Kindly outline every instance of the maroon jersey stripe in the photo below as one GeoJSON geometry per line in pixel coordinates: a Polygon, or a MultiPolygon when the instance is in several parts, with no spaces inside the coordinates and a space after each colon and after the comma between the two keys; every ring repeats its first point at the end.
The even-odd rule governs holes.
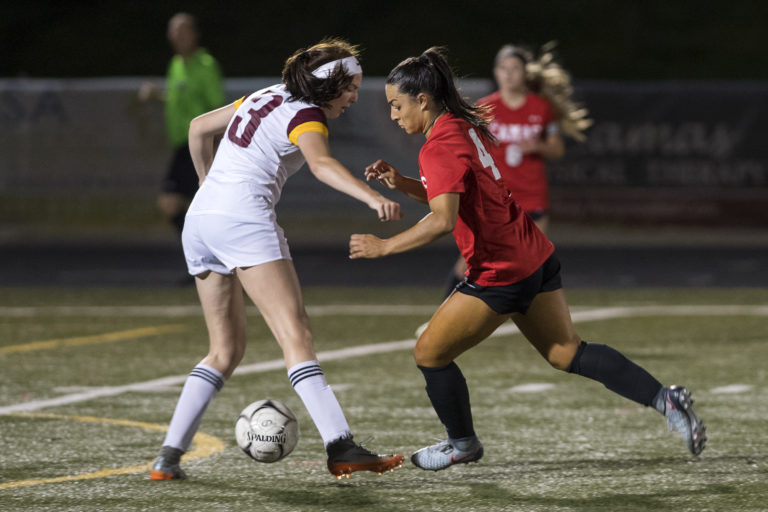
{"type": "Polygon", "coordinates": [[[327,120],[323,111],[318,107],[310,107],[298,111],[288,125],[286,135],[289,136],[292,131],[298,126],[306,122],[315,121],[327,126],[327,120]]]}

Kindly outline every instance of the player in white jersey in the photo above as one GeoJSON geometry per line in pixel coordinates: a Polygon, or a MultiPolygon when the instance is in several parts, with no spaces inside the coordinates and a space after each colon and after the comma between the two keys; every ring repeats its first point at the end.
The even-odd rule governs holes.
{"type": "Polygon", "coordinates": [[[149,476],[154,480],[180,479],[186,476],[179,466],[180,457],[188,448],[207,407],[240,362],[245,350],[246,313],[242,290],[254,301],[283,351],[290,382],[303,401],[324,442],[328,456],[328,470],[339,478],[363,469],[381,473],[402,465],[403,455],[377,455],[357,445],[340,406],[319,365],[298,280],[283,232],[276,222],[275,209],[285,181],[305,163],[320,181],[369,205],[383,222],[402,218],[398,203],[388,200],[356,178],[330,154],[326,118],[335,118],[356,101],[362,77],[357,48],[342,40],[328,39],[307,49],[298,50],[285,64],[282,84],[270,87],[193,120],[190,126],[190,150],[201,185],[187,213],[182,241],[190,274],[194,275],[210,338],[208,355],[194,368],[184,386],[158,458],[149,476]],[[214,158],[214,136],[223,136],[214,158]]]}

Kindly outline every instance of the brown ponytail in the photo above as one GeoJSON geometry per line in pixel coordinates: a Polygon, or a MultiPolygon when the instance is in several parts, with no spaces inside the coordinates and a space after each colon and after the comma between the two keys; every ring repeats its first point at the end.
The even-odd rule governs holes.
{"type": "Polygon", "coordinates": [[[297,50],[285,63],[282,73],[282,80],[291,96],[290,101],[302,101],[322,107],[327,107],[330,101],[340,96],[344,89],[352,83],[352,76],[348,75],[343,67],[339,65],[324,79],[315,76],[311,73],[323,64],[350,56],[359,57],[359,48],[340,38],[325,38],[319,43],[311,47],[297,50]]]}

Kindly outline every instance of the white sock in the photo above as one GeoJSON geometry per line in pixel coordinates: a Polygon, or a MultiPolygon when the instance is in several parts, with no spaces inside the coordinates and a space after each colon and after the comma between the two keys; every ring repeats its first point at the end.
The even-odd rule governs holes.
{"type": "Polygon", "coordinates": [[[318,362],[313,360],[300,363],[291,367],[288,371],[289,380],[306,407],[326,446],[330,443],[342,437],[349,437],[351,432],[342,410],[331,388],[327,383],[318,362]]]}
{"type": "Polygon", "coordinates": [[[180,449],[186,452],[194,436],[198,429],[204,413],[208,405],[215,397],[224,384],[223,375],[217,370],[207,365],[199,364],[192,371],[186,381],[173,414],[163,446],[169,446],[180,449]]]}

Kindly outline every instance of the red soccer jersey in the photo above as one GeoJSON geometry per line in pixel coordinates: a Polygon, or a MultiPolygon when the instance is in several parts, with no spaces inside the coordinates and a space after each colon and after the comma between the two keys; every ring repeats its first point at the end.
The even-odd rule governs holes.
{"type": "Polygon", "coordinates": [[[460,193],[460,204],[457,222],[453,234],[460,251],[468,266],[467,276],[469,280],[482,286],[502,286],[517,282],[531,275],[554,251],[553,245],[511,197],[488,151],[490,145],[478,130],[465,121],[449,113],[438,119],[419,155],[419,172],[429,200],[443,193],[460,193]]]}
{"type": "Polygon", "coordinates": [[[516,201],[526,211],[548,210],[549,206],[549,192],[544,158],[537,154],[522,154],[518,145],[521,140],[533,138],[543,138],[556,121],[556,115],[549,102],[542,97],[528,92],[524,105],[514,110],[503,103],[499,91],[478,100],[478,104],[492,105],[494,118],[489,128],[499,142],[498,146],[491,145],[491,152],[507,185],[516,201]]]}

